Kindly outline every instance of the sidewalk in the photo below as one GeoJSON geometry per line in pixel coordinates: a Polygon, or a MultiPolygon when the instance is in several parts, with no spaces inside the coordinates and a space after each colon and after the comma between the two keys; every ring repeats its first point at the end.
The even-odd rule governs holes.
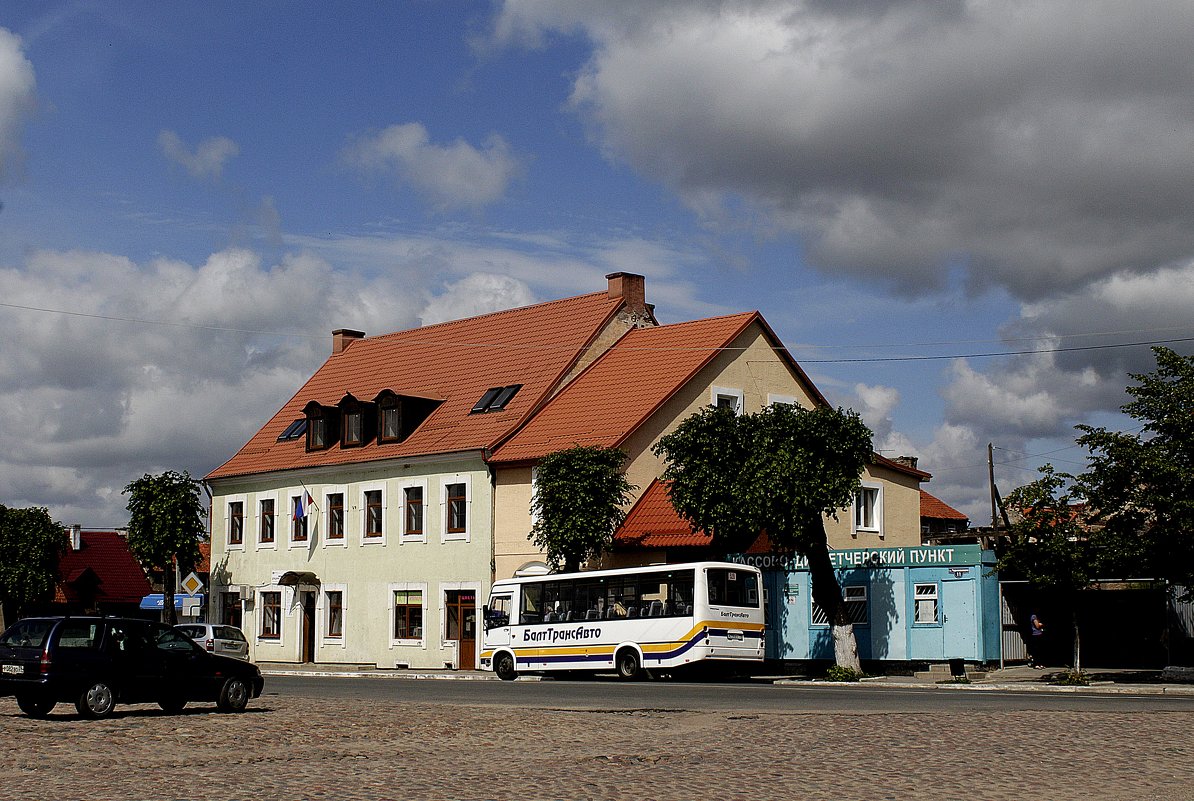
{"type": "MultiPolygon", "coordinates": [[[[1162,681],[1162,670],[1091,668],[1086,670],[1092,684],[1084,686],[1065,686],[1049,684],[1064,668],[1034,669],[1026,665],[1013,665],[983,673],[969,672],[971,677],[965,682],[951,680],[948,674],[889,675],[864,678],[860,684],[915,689],[936,688],[949,691],[1011,691],[1194,696],[1194,684],[1162,681]]],[[[263,662],[257,664],[265,676],[281,676],[432,680],[500,681],[493,672],[443,669],[386,669],[368,665],[330,664],[300,664],[263,662]]],[[[835,682],[804,676],[755,675],[749,680],[788,686],[854,687],[855,683],[835,682]]],[[[519,676],[521,681],[540,681],[544,677],[533,675],[519,676]]]]}

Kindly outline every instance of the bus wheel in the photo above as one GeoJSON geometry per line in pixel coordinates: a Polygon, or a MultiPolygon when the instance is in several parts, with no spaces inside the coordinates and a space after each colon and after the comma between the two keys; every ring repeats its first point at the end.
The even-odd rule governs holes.
{"type": "Polygon", "coordinates": [[[511,681],[515,679],[517,675],[513,656],[509,653],[503,652],[496,657],[495,662],[495,673],[502,681],[511,681]]]}
{"type": "Polygon", "coordinates": [[[641,679],[642,669],[638,653],[631,648],[625,648],[618,652],[616,659],[616,668],[618,677],[623,680],[631,681],[641,679]]]}

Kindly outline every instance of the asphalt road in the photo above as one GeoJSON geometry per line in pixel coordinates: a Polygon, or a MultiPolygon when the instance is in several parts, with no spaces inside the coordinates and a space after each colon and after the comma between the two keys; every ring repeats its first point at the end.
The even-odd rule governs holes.
{"type": "Polygon", "coordinates": [[[968,715],[983,711],[1009,712],[1058,710],[1092,712],[1108,711],[1129,712],[1170,711],[1194,713],[1194,696],[1118,695],[1048,692],[1020,692],[955,690],[932,687],[909,689],[867,684],[845,687],[776,685],[763,683],[690,683],[663,681],[624,683],[615,680],[519,681],[418,680],[395,678],[297,677],[267,676],[265,694],[291,698],[315,698],[386,702],[411,702],[468,706],[496,706],[520,708],[636,711],[641,710],[672,710],[764,713],[839,712],[858,713],[917,712],[968,715]]]}

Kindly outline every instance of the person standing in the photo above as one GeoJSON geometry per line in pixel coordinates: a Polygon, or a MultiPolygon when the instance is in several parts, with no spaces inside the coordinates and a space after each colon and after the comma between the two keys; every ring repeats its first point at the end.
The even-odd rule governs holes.
{"type": "Polygon", "coordinates": [[[1029,625],[1030,633],[1028,645],[1029,657],[1029,666],[1035,668],[1043,668],[1043,649],[1045,633],[1045,627],[1039,615],[1034,611],[1030,617],[1029,625]]]}

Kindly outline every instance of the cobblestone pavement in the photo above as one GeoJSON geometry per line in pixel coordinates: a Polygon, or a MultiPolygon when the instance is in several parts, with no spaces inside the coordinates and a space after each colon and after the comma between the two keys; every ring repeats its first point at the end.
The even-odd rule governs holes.
{"type": "Polygon", "coordinates": [[[1071,799],[1194,800],[1194,743],[1190,739],[1191,714],[1176,712],[987,712],[973,716],[917,712],[853,714],[802,713],[744,714],[649,710],[620,713],[347,701],[267,696],[253,701],[244,715],[222,715],[203,705],[169,716],[150,706],[119,707],[112,719],[80,721],[70,705],[59,705],[47,721],[23,717],[10,697],[0,702],[0,799],[288,799],[637,799],[641,801],[711,799],[953,799],[1065,801],[1071,799]]]}

